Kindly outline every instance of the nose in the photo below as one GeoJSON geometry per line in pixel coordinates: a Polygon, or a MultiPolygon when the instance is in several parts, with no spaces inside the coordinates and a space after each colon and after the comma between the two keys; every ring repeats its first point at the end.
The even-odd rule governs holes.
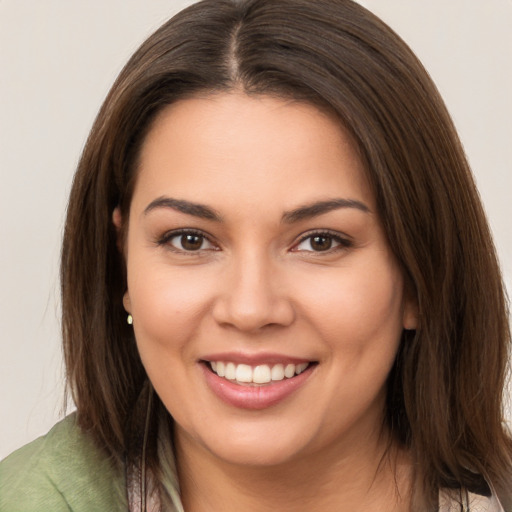
{"type": "Polygon", "coordinates": [[[231,264],[223,277],[221,287],[213,308],[213,317],[218,324],[232,327],[244,332],[251,333],[256,332],[271,326],[289,326],[295,320],[295,309],[283,286],[283,269],[279,270],[277,265],[272,263],[269,258],[259,257],[254,253],[231,264]]]}

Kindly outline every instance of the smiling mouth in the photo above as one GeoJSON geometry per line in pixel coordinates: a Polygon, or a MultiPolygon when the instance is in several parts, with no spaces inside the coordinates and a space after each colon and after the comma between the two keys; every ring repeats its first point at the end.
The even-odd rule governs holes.
{"type": "Polygon", "coordinates": [[[317,364],[316,362],[307,362],[296,364],[291,363],[285,364],[262,364],[254,366],[246,364],[237,364],[233,362],[217,361],[204,361],[207,367],[218,376],[230,382],[242,385],[264,385],[294,378],[304,372],[311,366],[317,364]]]}

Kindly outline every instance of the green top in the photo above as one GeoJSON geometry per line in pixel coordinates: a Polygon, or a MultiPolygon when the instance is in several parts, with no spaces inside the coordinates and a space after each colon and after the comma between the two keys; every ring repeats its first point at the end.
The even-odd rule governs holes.
{"type": "Polygon", "coordinates": [[[95,445],[91,439],[77,428],[75,414],[72,414],[54,426],[49,433],[14,452],[0,463],[0,512],[56,512],[127,511],[127,504],[124,473],[113,466],[95,445]]]}

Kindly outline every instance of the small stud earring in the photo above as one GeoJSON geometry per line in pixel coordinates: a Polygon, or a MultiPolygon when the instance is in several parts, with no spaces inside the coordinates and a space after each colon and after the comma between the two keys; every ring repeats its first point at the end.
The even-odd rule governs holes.
{"type": "Polygon", "coordinates": [[[133,323],[133,318],[131,314],[128,314],[127,319],[127,323],[130,325],[134,324],[133,323]]]}

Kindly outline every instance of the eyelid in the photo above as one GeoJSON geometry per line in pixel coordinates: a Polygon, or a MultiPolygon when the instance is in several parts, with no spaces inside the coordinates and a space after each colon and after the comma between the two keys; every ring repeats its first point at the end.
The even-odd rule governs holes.
{"type": "Polygon", "coordinates": [[[293,245],[291,249],[292,252],[306,252],[320,255],[323,254],[328,254],[338,250],[348,249],[354,245],[352,238],[346,234],[327,229],[314,229],[300,235],[298,240],[293,245]],[[322,236],[329,237],[340,244],[324,251],[309,251],[296,249],[300,244],[315,236],[322,236]]]}
{"type": "MultiPolygon", "coordinates": [[[[216,251],[220,250],[218,244],[214,242],[213,237],[207,233],[197,228],[178,228],[166,232],[156,240],[156,245],[161,246],[167,246],[172,252],[181,253],[189,255],[199,254],[205,251],[216,251]],[[200,249],[194,251],[181,250],[168,243],[174,238],[188,234],[197,235],[208,241],[214,248],[200,249]]],[[[299,235],[298,240],[294,242],[290,250],[293,252],[305,252],[317,254],[328,254],[336,251],[350,248],[354,245],[351,237],[343,233],[327,229],[314,229],[299,235]],[[323,236],[331,238],[339,244],[325,251],[301,250],[296,248],[303,242],[315,236],[323,236]]]]}
{"type": "Polygon", "coordinates": [[[190,255],[199,254],[205,251],[214,251],[219,250],[218,245],[213,241],[212,236],[199,229],[193,228],[180,228],[168,231],[158,238],[156,242],[157,246],[167,246],[168,249],[174,252],[190,255]],[[202,237],[210,243],[214,247],[211,249],[201,249],[194,251],[181,250],[173,246],[169,243],[173,238],[190,234],[202,237]]]}

